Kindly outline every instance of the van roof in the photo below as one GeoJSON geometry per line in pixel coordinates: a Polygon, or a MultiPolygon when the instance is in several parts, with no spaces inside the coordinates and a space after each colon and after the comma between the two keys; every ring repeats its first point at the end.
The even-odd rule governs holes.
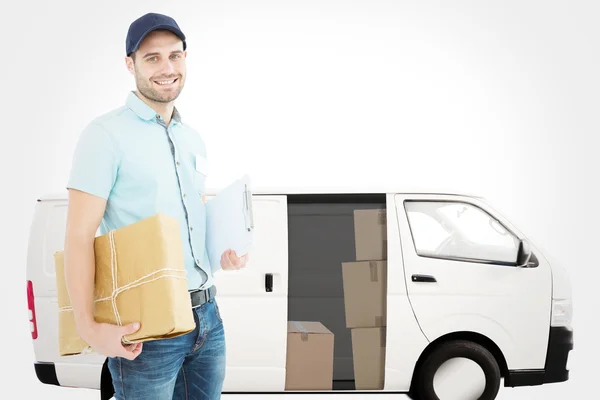
{"type": "MultiPolygon", "coordinates": [[[[329,186],[313,186],[315,187],[300,186],[284,187],[286,186],[268,187],[263,187],[259,186],[251,188],[254,195],[276,195],[280,194],[284,195],[307,194],[384,194],[388,193],[409,194],[424,194],[462,196],[477,198],[482,198],[481,196],[463,191],[449,190],[440,189],[436,190],[431,188],[426,189],[419,187],[383,187],[374,185],[374,186],[339,187],[329,186]]],[[[40,197],[38,201],[67,200],[68,196],[66,191],[49,193],[40,197]]],[[[222,188],[211,188],[209,187],[206,194],[210,196],[216,194],[222,188]]]]}

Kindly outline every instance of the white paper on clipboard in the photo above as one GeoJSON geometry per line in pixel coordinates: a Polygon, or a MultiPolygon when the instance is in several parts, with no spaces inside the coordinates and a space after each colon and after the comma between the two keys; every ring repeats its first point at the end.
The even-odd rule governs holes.
{"type": "Polygon", "coordinates": [[[207,221],[206,246],[210,263],[213,270],[219,269],[221,256],[226,249],[233,249],[239,257],[249,252],[252,245],[254,226],[254,222],[252,206],[252,195],[249,176],[245,175],[217,193],[215,197],[206,203],[207,221]]]}

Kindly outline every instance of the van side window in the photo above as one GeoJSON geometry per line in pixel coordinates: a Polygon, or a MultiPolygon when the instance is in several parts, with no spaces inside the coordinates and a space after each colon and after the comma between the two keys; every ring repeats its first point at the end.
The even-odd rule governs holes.
{"type": "Polygon", "coordinates": [[[446,201],[405,201],[405,207],[414,244],[417,254],[421,256],[459,260],[504,263],[512,263],[516,262],[519,242],[517,238],[510,232],[496,219],[478,207],[467,203],[446,201]]]}
{"type": "Polygon", "coordinates": [[[426,213],[413,211],[408,213],[411,221],[411,229],[413,233],[413,239],[418,252],[424,254],[434,254],[436,249],[445,241],[452,237],[436,220],[426,213]]]}

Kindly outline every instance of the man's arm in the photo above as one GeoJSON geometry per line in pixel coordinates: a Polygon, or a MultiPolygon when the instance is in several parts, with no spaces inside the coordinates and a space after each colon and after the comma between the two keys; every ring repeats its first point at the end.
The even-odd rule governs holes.
{"type": "Polygon", "coordinates": [[[94,242],[96,233],[104,214],[106,203],[105,199],[78,190],[70,189],[65,243],[65,281],[71,303],[73,307],[76,328],[81,337],[87,337],[93,328],[94,322],[94,298],[95,264],[94,242]]]}
{"type": "Polygon", "coordinates": [[[70,300],[73,307],[76,329],[81,338],[98,352],[106,356],[113,357],[118,356],[133,359],[139,355],[142,349],[142,343],[127,346],[123,346],[121,340],[122,336],[133,333],[139,329],[139,324],[133,323],[122,327],[114,325],[96,322],[94,318],[95,257],[94,245],[96,232],[103,217],[106,205],[106,199],[78,190],[70,189],[65,244],[65,280],[70,300]]]}
{"type": "Polygon", "coordinates": [[[99,123],[91,123],[83,131],[78,141],[73,158],[73,162],[68,184],[69,197],[65,243],[65,280],[67,291],[73,307],[76,329],[82,339],[99,353],[109,357],[121,356],[132,360],[141,352],[142,344],[123,346],[122,336],[133,333],[139,329],[139,324],[135,323],[124,326],[95,322],[94,315],[95,276],[95,255],[94,246],[96,233],[103,217],[109,197],[116,183],[120,162],[120,155],[117,147],[110,134],[99,123]]]}

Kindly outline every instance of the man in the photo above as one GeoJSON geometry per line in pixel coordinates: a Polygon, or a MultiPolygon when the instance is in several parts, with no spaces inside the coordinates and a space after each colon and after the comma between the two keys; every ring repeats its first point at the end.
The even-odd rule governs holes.
{"type": "MultiPolygon", "coordinates": [[[[135,78],[137,90],[129,93],[124,105],[97,118],[86,127],[78,140],[68,184],[69,200],[65,246],[65,279],[74,311],[77,330],[81,337],[98,352],[108,357],[116,399],[218,399],[220,395],[225,374],[225,344],[222,322],[216,301],[213,273],[219,266],[209,265],[205,244],[205,207],[206,149],[200,136],[183,122],[174,104],[184,86],[186,78],[186,38],[175,21],[168,16],[150,13],[131,23],[126,40],[126,66],[135,78]],[[162,212],[178,219],[184,244],[185,264],[196,324],[195,331],[180,337],[124,346],[120,338],[139,329],[139,323],[121,326],[95,322],[93,317],[94,269],[94,239],[99,226],[102,233],[117,229],[158,213],[162,212]]],[[[221,256],[220,267],[226,270],[243,268],[247,262],[247,256],[239,257],[229,249],[221,256]]]]}

